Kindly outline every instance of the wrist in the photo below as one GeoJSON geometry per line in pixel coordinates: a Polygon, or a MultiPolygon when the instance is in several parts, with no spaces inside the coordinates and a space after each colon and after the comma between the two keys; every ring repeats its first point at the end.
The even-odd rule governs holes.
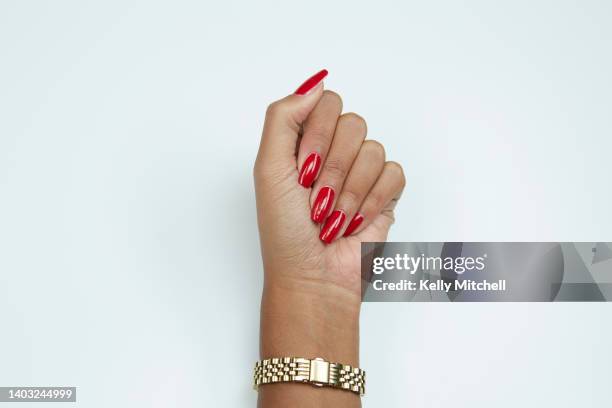
{"type": "Polygon", "coordinates": [[[261,358],[293,356],[310,358],[321,357],[327,360],[358,366],[360,299],[345,289],[319,281],[298,279],[267,279],[264,287],[261,310],[261,358]]]}

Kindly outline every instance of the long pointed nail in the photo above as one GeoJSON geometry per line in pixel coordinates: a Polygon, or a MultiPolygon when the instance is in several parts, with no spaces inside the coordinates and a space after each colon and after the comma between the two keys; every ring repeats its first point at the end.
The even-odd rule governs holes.
{"type": "Polygon", "coordinates": [[[311,212],[311,219],[317,223],[321,223],[327,216],[332,207],[334,199],[335,193],[333,189],[328,186],[324,186],[326,187],[321,188],[314,202],[311,212]]]}
{"type": "Polygon", "coordinates": [[[314,152],[307,157],[302,166],[299,176],[298,180],[299,184],[306,188],[311,187],[318,174],[321,164],[321,157],[318,153],[314,152]]]}
{"type": "Polygon", "coordinates": [[[360,226],[364,219],[363,215],[361,213],[357,212],[350,222],[345,231],[343,235],[345,237],[349,236],[350,235],[360,226]]]}
{"type": "Polygon", "coordinates": [[[329,217],[326,222],[320,234],[319,238],[327,244],[330,244],[335,238],[341,229],[346,219],[346,215],[343,211],[339,210],[335,210],[329,217]]]}
{"type": "Polygon", "coordinates": [[[328,72],[325,68],[312,76],[305,81],[299,86],[295,92],[295,94],[300,95],[305,95],[317,85],[328,75],[328,72]]]}

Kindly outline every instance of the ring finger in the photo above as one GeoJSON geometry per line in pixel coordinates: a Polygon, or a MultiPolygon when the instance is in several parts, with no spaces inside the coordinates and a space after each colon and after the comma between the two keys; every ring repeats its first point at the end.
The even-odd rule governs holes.
{"type": "Polygon", "coordinates": [[[367,140],[362,145],[357,157],[354,162],[347,177],[334,210],[327,219],[320,233],[320,239],[327,244],[331,243],[342,229],[345,223],[346,219],[351,219],[360,207],[363,201],[381,173],[385,162],[385,152],[383,146],[378,142],[371,140],[367,140]]]}

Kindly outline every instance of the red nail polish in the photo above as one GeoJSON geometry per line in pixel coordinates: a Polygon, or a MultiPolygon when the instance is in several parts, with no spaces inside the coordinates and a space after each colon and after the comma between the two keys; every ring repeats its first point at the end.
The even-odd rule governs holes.
{"type": "Polygon", "coordinates": [[[294,93],[298,95],[303,95],[312,89],[319,83],[328,75],[328,72],[325,68],[309,78],[301,85],[298,88],[294,93]]]}
{"type": "Polygon", "coordinates": [[[343,211],[339,210],[335,210],[329,217],[326,222],[320,234],[319,238],[324,242],[328,244],[332,242],[338,233],[341,229],[346,219],[346,215],[343,211]]]}
{"type": "Polygon", "coordinates": [[[299,184],[306,188],[310,188],[318,174],[321,164],[321,158],[319,154],[313,151],[306,159],[304,163],[300,172],[298,180],[299,184]]]}
{"type": "Polygon", "coordinates": [[[360,226],[364,219],[363,215],[361,213],[357,212],[350,222],[345,231],[343,235],[345,237],[349,236],[351,234],[360,226]]]}
{"type": "Polygon", "coordinates": [[[311,212],[311,219],[317,223],[321,223],[326,217],[328,213],[331,209],[334,199],[335,191],[330,187],[326,186],[321,188],[316,198],[313,206],[311,212]]]}

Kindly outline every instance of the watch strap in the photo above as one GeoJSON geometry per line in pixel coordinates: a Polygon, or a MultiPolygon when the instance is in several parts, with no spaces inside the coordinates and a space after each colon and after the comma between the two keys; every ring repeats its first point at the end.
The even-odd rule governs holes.
{"type": "Polygon", "coordinates": [[[296,357],[279,357],[258,361],[255,366],[254,375],[254,388],[257,389],[260,385],[287,382],[298,382],[311,384],[315,386],[326,386],[351,391],[360,395],[365,395],[365,371],[359,368],[344,364],[329,362],[319,358],[311,359],[296,357]]]}

